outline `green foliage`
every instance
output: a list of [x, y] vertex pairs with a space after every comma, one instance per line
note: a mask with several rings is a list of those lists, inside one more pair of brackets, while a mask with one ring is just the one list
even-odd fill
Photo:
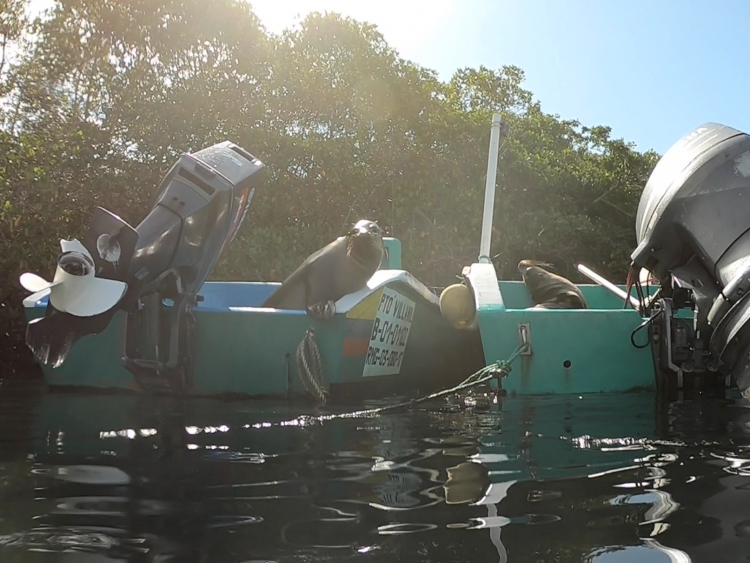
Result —
[[493, 241], [499, 273], [516, 278], [519, 259], [532, 258], [554, 262], [560, 272], [578, 279], [573, 265], [580, 261], [619, 281], [626, 273], [638, 195], [659, 155], [638, 152], [603, 127], [589, 127], [545, 113], [523, 85], [524, 73], [518, 67], [459, 69], [446, 84], [433, 72], [400, 58], [373, 26], [336, 15], [311, 14], [297, 27], [278, 35], [267, 34], [247, 2], [239, 0], [168, 0], [159, 4], [145, 0], [61, 0], [34, 21], [25, 20], [22, 0], [0, 0], [0, 49], [15, 46], [21, 57], [0, 59], [0, 203], [0, 337], [20, 351], [24, 328], [18, 275], [27, 269], [50, 276], [60, 237], [82, 237], [92, 208], [100, 204], [136, 224], [143, 216], [149, 196], [179, 154], [230, 138], [268, 164], [267, 178], [237, 238], [213, 274], [213, 279], [282, 279], [308, 254], [338, 235], [348, 223], [368, 216], [403, 241], [405, 267], [428, 285], [447, 285], [478, 253], [491, 114], [500, 111], [511, 129], [501, 148]]

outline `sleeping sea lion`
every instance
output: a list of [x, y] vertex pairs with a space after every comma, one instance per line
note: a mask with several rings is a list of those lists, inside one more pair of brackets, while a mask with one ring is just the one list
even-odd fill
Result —
[[335, 302], [343, 296], [357, 291], [363, 287], [379, 267], [383, 259], [385, 251], [380, 227], [374, 222], [364, 219], [356, 223], [350, 231], [309, 256], [261, 306], [280, 309], [305, 310], [311, 317], [321, 320], [329, 320], [335, 314]]
[[522, 260], [518, 265], [519, 271], [534, 303], [536, 304], [534, 308], [560, 309], [586, 309], [587, 305], [583, 295], [580, 290], [574, 283], [563, 277], [545, 270], [542, 266], [550, 267], [550, 264], [528, 260]]

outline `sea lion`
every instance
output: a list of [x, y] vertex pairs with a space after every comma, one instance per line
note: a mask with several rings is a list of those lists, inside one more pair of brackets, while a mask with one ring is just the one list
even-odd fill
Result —
[[261, 306], [280, 309], [305, 310], [311, 317], [321, 320], [330, 320], [335, 312], [335, 302], [343, 296], [357, 291], [363, 287], [379, 267], [383, 259], [385, 251], [381, 230], [375, 222], [365, 219], [356, 223], [350, 231], [312, 254], [302, 263]]
[[518, 269], [529, 292], [532, 300], [535, 304], [534, 308], [561, 309], [586, 309], [587, 305], [582, 292], [574, 283], [563, 277], [545, 270], [542, 266], [550, 267], [550, 264], [529, 260], [522, 260], [518, 265]]

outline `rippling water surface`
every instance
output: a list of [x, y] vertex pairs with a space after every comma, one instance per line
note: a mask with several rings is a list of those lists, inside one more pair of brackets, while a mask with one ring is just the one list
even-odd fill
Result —
[[714, 562], [750, 561], [750, 409], [740, 401], [717, 399], [659, 405], [651, 394], [602, 395], [578, 397], [511, 398], [477, 409], [453, 402], [429, 405], [415, 411], [368, 418], [342, 418], [319, 424], [278, 424], [317, 411], [279, 404], [204, 400], [183, 401], [128, 396], [57, 393], [36, 396], [0, 393], [0, 562], [157, 562], [246, 563], [297, 561], [428, 562]]

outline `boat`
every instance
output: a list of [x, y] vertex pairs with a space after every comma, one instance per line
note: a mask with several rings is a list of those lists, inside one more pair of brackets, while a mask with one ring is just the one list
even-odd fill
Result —
[[240, 147], [227, 141], [182, 156], [164, 177], [154, 195], [146, 217], [135, 229], [104, 208], [95, 208], [85, 240], [63, 240], [54, 279], [50, 282], [33, 273], [23, 273], [22, 284], [33, 293], [23, 300], [27, 323], [27, 340], [49, 386], [127, 390], [140, 393], [164, 393], [191, 396], [278, 398], [310, 397], [319, 402], [356, 401], [395, 394], [425, 393], [450, 386], [482, 366], [481, 346], [477, 335], [456, 330], [441, 315], [438, 295], [401, 267], [401, 242], [394, 237], [382, 237], [385, 258], [364, 287], [337, 300], [332, 318], [323, 321], [304, 311], [263, 307], [264, 301], [282, 284], [268, 281], [206, 281], [212, 269], [232, 241], [252, 201], [264, 163]]
[[[550, 309], [535, 307], [524, 281], [500, 280], [490, 258], [491, 229], [502, 116], [495, 114], [492, 122], [480, 252], [477, 261], [464, 268], [462, 282], [445, 289], [441, 299], [453, 303], [443, 314], [459, 330], [480, 333], [485, 363], [488, 367], [521, 350], [511, 372], [496, 384], [505, 393], [525, 395], [612, 392], [657, 391], [671, 396], [733, 389], [750, 398], [750, 197], [750, 135], [716, 122], [701, 125], [676, 142], [657, 163], [642, 192], [635, 221], [636, 247], [631, 254], [630, 283], [615, 284], [580, 263], [577, 269], [593, 283], [575, 284], [586, 299], [587, 308]], [[644, 288], [643, 278], [658, 280], [655, 284]]]

